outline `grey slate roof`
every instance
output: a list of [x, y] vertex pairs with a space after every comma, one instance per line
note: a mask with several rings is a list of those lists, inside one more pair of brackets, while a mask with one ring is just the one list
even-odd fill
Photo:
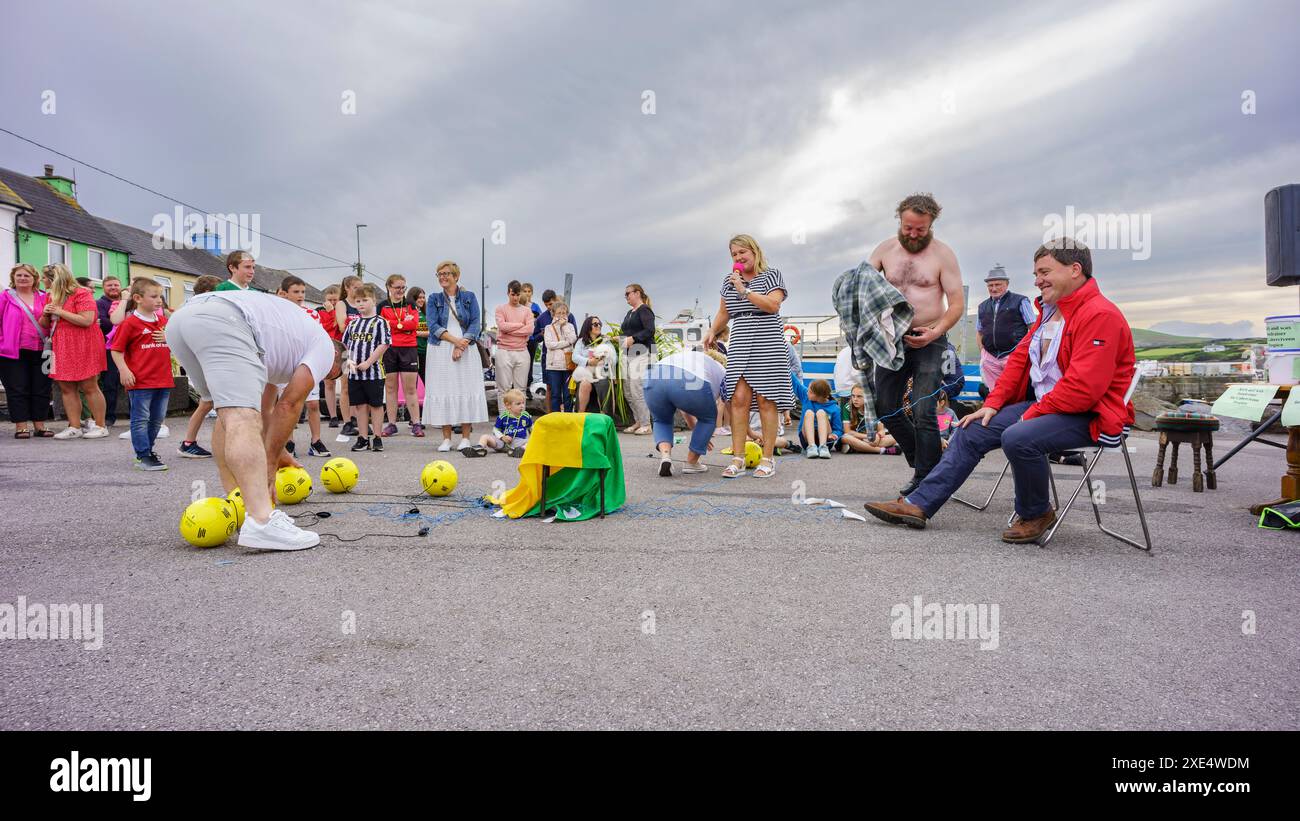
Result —
[[176, 250], [167, 248], [158, 249], [153, 247], [153, 233], [138, 228], [102, 218], [98, 218], [100, 223], [122, 243], [133, 261], [161, 269], [196, 276], [200, 276], [209, 271], [197, 269], [192, 261], [178, 254]]
[[123, 252], [128, 249], [94, 217], [87, 212], [73, 199], [61, 195], [35, 178], [4, 168], [0, 168], [0, 180], [33, 208], [18, 219], [20, 227], [60, 239], [74, 241], [98, 248]]
[[0, 204], [2, 204], [21, 209], [31, 210], [31, 206], [19, 196], [10, 188], [2, 182], [0, 182]]

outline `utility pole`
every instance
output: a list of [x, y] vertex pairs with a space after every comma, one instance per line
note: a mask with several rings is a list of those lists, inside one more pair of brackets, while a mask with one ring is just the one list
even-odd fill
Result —
[[570, 313], [572, 313], [572, 305], [571, 300], [573, 277], [573, 273], [566, 273], [564, 280], [564, 300], [565, 304], [570, 306]]
[[481, 315], [481, 329], [485, 331], [487, 329], [486, 322], [486, 305], [485, 262], [485, 255], [486, 239], [481, 237], [481, 297], [480, 301]]
[[363, 269], [361, 261], [360, 234], [360, 228], [369, 227], [365, 224], [356, 224], [357, 248], [357, 261], [355, 266], [356, 270], [356, 275], [360, 278], [364, 279], [363, 274]]

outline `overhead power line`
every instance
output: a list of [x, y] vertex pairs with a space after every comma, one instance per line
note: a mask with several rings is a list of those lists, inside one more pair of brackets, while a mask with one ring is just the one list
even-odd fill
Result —
[[[220, 218], [206, 210], [126, 178], [90, 163], [72, 156], [3, 127], [0, 127], [1, 132], [63, 158], [91, 169], [136, 188], [214, 219]], [[340, 267], [356, 268], [355, 264], [266, 233], [243, 226], [236, 226], [243, 230], [248, 230], [262, 237], [305, 252], [342, 264], [341, 266], [325, 266], [329, 268]], [[364, 272], [381, 279], [378, 275], [365, 271]], [[296, 270], [313, 270], [308, 267]], [[225, 222], [230, 223], [229, 219], [222, 218]]]

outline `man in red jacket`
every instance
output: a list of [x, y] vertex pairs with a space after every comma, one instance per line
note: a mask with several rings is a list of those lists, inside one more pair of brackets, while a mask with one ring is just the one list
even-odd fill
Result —
[[[1040, 247], [1034, 254], [1035, 285], [1040, 289], [1039, 319], [1009, 357], [998, 383], [981, 410], [964, 416], [940, 462], [913, 492], [892, 502], [869, 503], [864, 507], [878, 519], [919, 529], [942, 507], [989, 451], [1002, 447], [1014, 475], [1017, 522], [1001, 536], [1008, 543], [1035, 542], [1056, 520], [1049, 493], [1048, 454], [1100, 444], [1118, 446], [1123, 429], [1134, 420], [1132, 404], [1124, 400], [1135, 370], [1134, 344], [1129, 324], [1119, 309], [1102, 295], [1093, 277], [1090, 249], [1070, 238], [1053, 240]], [[1038, 400], [1025, 401], [1030, 387]]]

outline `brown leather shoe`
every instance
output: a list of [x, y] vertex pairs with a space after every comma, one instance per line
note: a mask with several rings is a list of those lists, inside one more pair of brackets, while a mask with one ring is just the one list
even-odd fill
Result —
[[892, 524], [902, 524], [915, 529], [925, 529], [927, 521], [924, 512], [918, 507], [905, 502], [901, 499], [897, 501], [887, 502], [866, 503], [864, 507], [868, 513], [879, 519]]
[[1036, 542], [1053, 524], [1057, 518], [1054, 511], [1049, 510], [1045, 515], [1029, 520], [1018, 520], [1008, 529], [1003, 532], [1001, 539], [1005, 542], [1018, 544]]

